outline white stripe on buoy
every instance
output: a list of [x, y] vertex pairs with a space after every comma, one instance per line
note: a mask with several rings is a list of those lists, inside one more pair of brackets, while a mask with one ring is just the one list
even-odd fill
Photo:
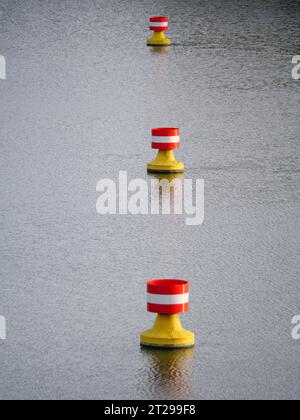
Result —
[[148, 303], [160, 305], [173, 305], [184, 304], [189, 303], [189, 293], [177, 295], [167, 295], [149, 294], [148, 292], [147, 297]]
[[153, 27], [168, 27], [168, 22], [150, 22], [150, 26]]
[[180, 136], [152, 136], [152, 142], [155, 143], [179, 143], [180, 141]]

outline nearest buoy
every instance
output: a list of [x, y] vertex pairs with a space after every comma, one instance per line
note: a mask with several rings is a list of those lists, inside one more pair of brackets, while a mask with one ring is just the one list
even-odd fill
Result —
[[155, 17], [151, 17], [150, 20], [150, 28], [153, 32], [153, 34], [151, 38], [147, 40], [147, 45], [152, 46], [167, 46], [171, 45], [171, 40], [166, 37], [164, 32], [168, 30], [168, 18], [166, 17], [157, 16]]
[[180, 145], [180, 130], [177, 128], [153, 128], [152, 131], [152, 148], [158, 150], [159, 150], [157, 157], [155, 160], [148, 164], [148, 171], [155, 173], [184, 173], [184, 164], [176, 160], [174, 154], [173, 150], [179, 149]]
[[141, 346], [168, 348], [180, 348], [193, 347], [195, 343], [195, 337], [194, 333], [183, 329], [179, 317], [179, 313], [188, 312], [189, 306], [189, 283], [183, 280], [169, 279], [164, 279], [160, 280], [150, 280], [147, 285], [148, 296], [147, 301], [148, 312], [154, 313], [158, 314], [153, 328], [141, 334]]

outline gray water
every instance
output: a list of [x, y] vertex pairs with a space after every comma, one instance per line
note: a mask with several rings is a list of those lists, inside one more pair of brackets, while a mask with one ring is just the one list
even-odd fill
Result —
[[[7, 81], [0, 81], [0, 195], [0, 314], [7, 320], [7, 339], [0, 342], [0, 399], [234, 399], [300, 399], [300, 342], [291, 338], [291, 318], [300, 313], [299, 292], [299, 83], [291, 79], [292, 56], [299, 54], [300, 8], [297, 1], [186, 1], [106, 0], [68, 1], [0, 0], [0, 52], [7, 60]], [[185, 226], [184, 216], [99, 216], [96, 211], [96, 184], [100, 178], [118, 179], [119, 170], [127, 170], [130, 178], [147, 178], [146, 165], [154, 156], [150, 146], [150, 129], [157, 126], [179, 126], [182, 133], [182, 148], [176, 155], [186, 163], [186, 178], [205, 179], [205, 223], [201, 226]], [[191, 306], [189, 314], [182, 316], [184, 326], [196, 332], [197, 342], [195, 350], [171, 351], [144, 350], [139, 348], [139, 334], [153, 323], [154, 317], [145, 310], [145, 286], [148, 278], [188, 278], [191, 286]], [[148, 17], [160, 13], [170, 17], [170, 36], [176, 44], [167, 50], [146, 48]]]

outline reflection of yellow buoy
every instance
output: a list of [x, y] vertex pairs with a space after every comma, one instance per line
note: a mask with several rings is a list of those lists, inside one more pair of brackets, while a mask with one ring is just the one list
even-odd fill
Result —
[[[147, 359], [147, 363], [144, 364], [140, 377], [140, 385], [146, 387], [147, 391], [155, 389], [156, 394], [163, 393], [167, 398], [174, 399], [186, 399], [190, 397], [190, 394], [192, 382], [193, 358], [194, 348], [173, 349], [142, 347], [142, 354]], [[146, 371], [147, 379], [145, 381], [145, 369]]]
[[158, 314], [153, 328], [145, 332], [141, 335], [141, 344], [145, 346], [167, 348], [178, 348], [193, 347], [195, 343], [195, 334], [182, 328], [178, 313], [188, 312], [189, 302], [189, 285], [187, 281], [171, 279], [173, 280], [150, 280], [147, 287], [148, 293], [148, 311], [154, 313]]
[[168, 18], [159, 16], [155, 16], [157, 17], [151, 17], [150, 20], [150, 28], [153, 32], [153, 34], [151, 38], [147, 40], [147, 44], [150, 46], [167, 46], [171, 45], [171, 40], [166, 37], [164, 32], [168, 30]]
[[177, 128], [153, 128], [152, 131], [152, 149], [158, 150], [158, 154], [155, 160], [148, 164], [148, 172], [157, 173], [184, 173], [184, 164], [176, 160], [174, 154], [173, 149], [179, 149], [180, 145], [180, 130]]
[[164, 180], [168, 180], [170, 184], [171, 183], [175, 180], [181, 180], [184, 178], [184, 174], [182, 173], [175, 174], [177, 173], [170, 174], [158, 173], [154, 173], [152, 174], [148, 174], [155, 179], [156, 179], [160, 181]]
[[164, 46], [155, 46], [152, 48], [152, 52], [156, 54], [163, 55], [167, 55], [168, 53], [168, 48], [167, 48]]

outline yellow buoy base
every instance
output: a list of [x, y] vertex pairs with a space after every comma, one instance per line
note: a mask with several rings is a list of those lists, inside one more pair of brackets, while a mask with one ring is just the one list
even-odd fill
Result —
[[164, 32], [153, 32], [153, 34], [151, 38], [147, 40], [147, 45], [150, 46], [167, 46], [171, 45], [172, 41], [165, 36]]
[[148, 172], [157, 173], [183, 173], [185, 168], [183, 163], [177, 161], [175, 158], [173, 150], [160, 150], [155, 160], [148, 164], [147, 168]]
[[158, 314], [157, 318], [154, 325], [153, 329], [146, 331], [141, 334], [141, 345], [147, 347], [170, 348], [185, 348], [194, 347], [195, 343], [195, 335], [191, 332], [184, 329], [181, 324], [178, 314], [172, 315], [162, 315]]

